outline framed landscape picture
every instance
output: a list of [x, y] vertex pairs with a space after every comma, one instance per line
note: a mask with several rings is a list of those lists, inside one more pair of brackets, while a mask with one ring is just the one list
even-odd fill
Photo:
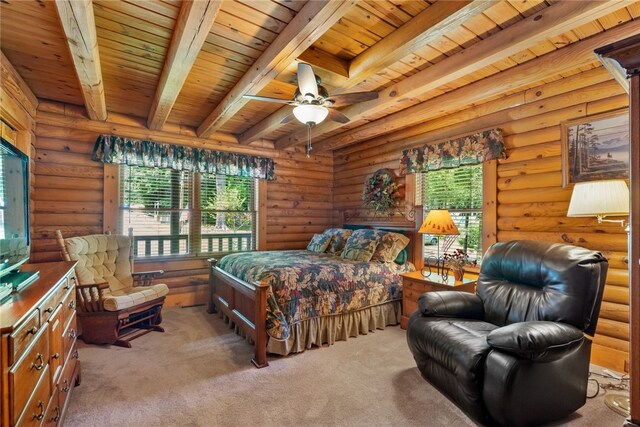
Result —
[[579, 182], [612, 179], [628, 179], [630, 134], [629, 133], [629, 111], [625, 109], [589, 117], [572, 120], [561, 123], [563, 187]]

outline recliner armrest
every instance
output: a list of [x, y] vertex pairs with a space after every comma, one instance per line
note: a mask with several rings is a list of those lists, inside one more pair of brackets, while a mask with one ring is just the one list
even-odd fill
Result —
[[546, 321], [531, 321], [515, 323], [494, 330], [487, 335], [487, 341], [490, 346], [499, 350], [533, 361], [552, 361], [558, 359], [579, 346], [584, 339], [583, 332], [577, 328], [568, 324]]
[[484, 315], [484, 309], [481, 299], [475, 294], [465, 292], [451, 291], [441, 291], [439, 292], [428, 292], [423, 294], [419, 297], [418, 304], [420, 312], [425, 316], [438, 317], [453, 317], [471, 319], [483, 319]]

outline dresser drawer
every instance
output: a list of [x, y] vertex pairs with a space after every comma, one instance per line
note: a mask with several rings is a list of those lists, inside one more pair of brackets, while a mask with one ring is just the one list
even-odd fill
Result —
[[63, 350], [64, 355], [62, 359], [65, 362], [68, 358], [72, 351], [75, 347], [77, 336], [77, 319], [75, 313], [71, 318], [69, 323], [62, 336]]
[[62, 303], [62, 324], [66, 330], [70, 318], [75, 314], [76, 310], [76, 298], [75, 291], [72, 287], [65, 296]]
[[9, 365], [13, 364], [18, 357], [28, 346], [32, 342], [33, 342], [40, 329], [39, 314], [37, 310], [34, 310], [23, 323], [17, 328], [14, 331], [10, 336], [9, 341], [10, 356]]
[[[49, 379], [49, 373], [48, 366], [46, 366], [42, 371], [42, 375], [38, 384], [33, 392], [20, 417], [16, 423], [17, 426], [40, 426], [44, 419], [51, 393]], [[14, 414], [20, 414], [20, 412], [13, 411]]]
[[63, 339], [62, 306], [59, 305], [57, 309], [53, 314], [49, 320], [49, 330], [50, 356], [49, 361], [52, 387], [56, 384], [61, 370], [64, 359]]
[[57, 425], [60, 419], [61, 415], [61, 408], [59, 400], [59, 392], [56, 387], [53, 390], [53, 394], [50, 399], [48, 407], [44, 417], [42, 426], [52, 427]]
[[38, 334], [33, 344], [17, 362], [12, 367], [9, 372], [9, 388], [13, 391], [12, 402], [13, 414], [16, 416], [21, 413], [34, 388], [45, 372], [47, 372], [46, 381], [48, 383], [47, 388], [49, 388], [49, 382], [48, 369], [49, 351], [49, 344], [48, 323], [43, 328]]
[[49, 319], [60, 303], [67, 292], [62, 285], [56, 287], [55, 291], [50, 294], [38, 307], [40, 312], [41, 320], [42, 325]]
[[74, 387], [74, 374], [78, 360], [76, 357], [75, 346], [72, 349], [72, 355], [67, 360], [61, 377], [57, 385], [57, 389], [59, 394], [59, 403], [61, 407], [65, 407], [69, 398], [71, 389]]

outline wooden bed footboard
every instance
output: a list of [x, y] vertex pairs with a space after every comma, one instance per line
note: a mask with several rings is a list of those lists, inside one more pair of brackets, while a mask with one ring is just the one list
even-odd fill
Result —
[[[208, 302], [208, 313], [214, 313], [219, 311], [221, 316], [224, 314], [254, 342], [254, 357], [251, 362], [258, 368], [267, 367], [267, 343], [268, 337], [266, 329], [267, 311], [267, 292], [270, 284], [260, 282], [248, 283], [232, 275], [217, 267], [218, 259], [212, 258], [208, 260], [210, 264], [209, 273], [210, 296]], [[411, 242], [408, 247], [408, 259], [419, 269], [423, 266], [422, 247], [422, 238], [417, 235], [417, 231], [422, 222], [422, 207], [416, 207], [411, 219], [407, 221], [361, 221], [357, 223], [349, 223], [362, 228], [382, 228], [387, 231], [394, 231], [403, 233], [409, 237]], [[349, 224], [345, 220], [344, 225]]]
[[211, 265], [209, 271], [210, 296], [208, 303], [208, 313], [219, 311], [227, 316], [235, 325], [239, 327], [253, 340], [255, 349], [254, 356], [252, 362], [258, 369], [268, 366], [266, 353], [267, 341], [266, 323], [267, 313], [267, 296], [268, 284], [257, 282], [252, 284], [241, 280], [231, 275], [217, 267], [218, 260], [213, 258], [208, 260]]

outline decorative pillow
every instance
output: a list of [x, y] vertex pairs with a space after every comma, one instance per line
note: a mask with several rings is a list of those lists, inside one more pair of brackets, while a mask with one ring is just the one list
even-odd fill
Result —
[[408, 245], [410, 240], [408, 237], [398, 233], [390, 232], [385, 232], [379, 240], [379, 243], [370, 261], [376, 261], [384, 263], [387, 262], [391, 262], [395, 260], [403, 249]]
[[357, 261], [370, 261], [378, 245], [381, 233], [380, 231], [371, 229], [360, 229], [354, 231], [348, 239], [341, 254], [341, 258]]
[[339, 255], [343, 249], [348, 239], [352, 233], [352, 230], [335, 228], [325, 230], [323, 234], [333, 236], [326, 251], [328, 253]]
[[321, 253], [325, 252], [329, 245], [332, 239], [333, 235], [323, 234], [314, 234], [314, 235], [307, 246], [307, 250], [314, 252]]

